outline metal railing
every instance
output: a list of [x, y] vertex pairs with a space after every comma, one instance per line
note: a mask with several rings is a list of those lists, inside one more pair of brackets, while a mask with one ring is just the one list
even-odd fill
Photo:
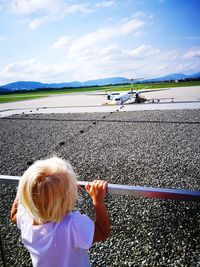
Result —
[[[126, 195], [138, 197], [143, 197], [161, 199], [166, 199], [184, 201], [200, 201], [200, 191], [183, 190], [177, 189], [173, 189], [155, 188], [151, 187], [131, 186], [127, 185], [111, 184], [109, 182], [107, 190], [108, 195], [109, 194], [120, 195]], [[20, 177], [16, 176], [0, 175], [0, 184], [12, 184], [17, 185], [19, 181]], [[0, 252], [2, 256], [2, 258], [3, 266], [6, 267], [6, 263], [3, 246], [1, 234], [0, 232]], [[85, 188], [85, 185], [89, 182], [79, 181], [78, 181], [78, 187]]]
[[[138, 197], [156, 198], [161, 199], [167, 199], [185, 201], [200, 201], [200, 191], [182, 190], [178, 189], [156, 188], [151, 187], [133, 186], [126, 185], [112, 184], [108, 184], [107, 192], [108, 194], [121, 195], [128, 195]], [[20, 177], [18, 176], [14, 176], [0, 175], [0, 183], [5, 184], [18, 184]], [[78, 186], [82, 188], [86, 187], [84, 186], [89, 182], [80, 181], [78, 181]]]

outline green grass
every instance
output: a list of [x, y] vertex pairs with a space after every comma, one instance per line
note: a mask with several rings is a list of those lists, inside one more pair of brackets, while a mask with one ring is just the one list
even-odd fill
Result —
[[[141, 90], [145, 88], [146, 89], [151, 89], [164, 88], [179, 87], [196, 86], [200, 86], [200, 81], [192, 81], [188, 82], [178, 82], [180, 83], [172, 82], [166, 82], [152, 83], [148, 83], [134, 84], [134, 90]], [[120, 86], [121, 85], [117, 86], [105, 87], [104, 90], [111, 91], [125, 91], [130, 89], [131, 85], [126, 85]]]
[[37, 99], [45, 96], [31, 95], [24, 96], [22, 95], [17, 95], [13, 94], [11, 95], [0, 95], [0, 103], [11, 102], [20, 101], [24, 100]]
[[[55, 91], [50, 90], [37, 92], [17, 93], [0, 95], [0, 103], [19, 101], [26, 100], [35, 99], [45, 97], [52, 95], [64, 94], [73, 93], [79, 93], [99, 91], [107, 92], [122, 91], [126, 91], [130, 90], [131, 85], [129, 84], [127, 85], [103, 86], [99, 87], [86, 87], [82, 88], [64, 89], [55, 90]], [[196, 86], [200, 86], [200, 81], [191, 81], [189, 82], [182, 82], [178, 83], [172, 82], [148, 83], [144, 84], [134, 84], [134, 89], [136, 90], [149, 89], [166, 88], [175, 87]]]

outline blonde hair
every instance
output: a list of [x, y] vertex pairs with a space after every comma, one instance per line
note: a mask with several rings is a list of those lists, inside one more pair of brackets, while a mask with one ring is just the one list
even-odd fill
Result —
[[20, 203], [26, 208], [34, 220], [35, 220], [39, 223], [43, 223], [48, 221], [59, 222], [63, 217], [67, 213], [73, 210], [75, 203], [77, 199], [77, 179], [72, 167], [69, 163], [57, 157], [53, 157], [48, 159], [36, 161], [32, 166], [30, 166], [20, 179], [18, 190], [18, 194]]

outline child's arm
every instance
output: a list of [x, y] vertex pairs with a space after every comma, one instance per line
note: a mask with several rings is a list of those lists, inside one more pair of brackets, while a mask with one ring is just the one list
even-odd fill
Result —
[[10, 218], [12, 222], [16, 224], [17, 222], [17, 217], [18, 203], [18, 198], [16, 197], [12, 205], [11, 211], [11, 215]]
[[95, 222], [94, 220], [95, 226], [95, 231], [94, 236], [93, 243], [106, 240], [110, 235], [110, 223], [108, 214], [106, 208], [105, 204], [104, 199], [106, 193], [107, 185], [107, 181], [96, 180], [95, 181], [86, 185], [86, 189], [92, 199], [94, 207], [95, 213]]

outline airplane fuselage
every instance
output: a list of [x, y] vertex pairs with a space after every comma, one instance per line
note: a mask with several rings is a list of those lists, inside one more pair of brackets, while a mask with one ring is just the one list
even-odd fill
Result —
[[114, 100], [116, 105], [122, 105], [131, 98], [131, 94], [127, 93], [124, 93], [120, 94], [116, 97], [112, 100]]
[[[145, 93], [152, 92], [150, 93], [157, 91], [170, 90], [168, 89], [150, 89], [144, 90], [145, 88], [142, 90], [138, 91], [133, 91], [133, 89], [130, 91], [124, 93], [111, 93], [107, 94], [107, 100], [111, 100], [112, 102], [112, 104], [118, 105], [122, 105], [127, 101], [132, 98], [135, 98], [135, 103], [143, 103], [147, 101], [147, 99], [140, 94]], [[117, 96], [113, 96], [116, 95], [117, 94]]]

